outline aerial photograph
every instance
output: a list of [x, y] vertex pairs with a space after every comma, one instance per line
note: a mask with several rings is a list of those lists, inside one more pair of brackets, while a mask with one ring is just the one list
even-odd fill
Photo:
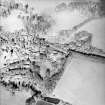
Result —
[[0, 105], [105, 105], [105, 0], [0, 0]]

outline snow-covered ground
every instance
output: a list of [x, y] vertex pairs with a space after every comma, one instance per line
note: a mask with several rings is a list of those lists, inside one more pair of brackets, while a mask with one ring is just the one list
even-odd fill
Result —
[[93, 34], [92, 45], [96, 47], [104, 50], [105, 52], [105, 18], [101, 19], [99, 19], [92, 21], [89, 23], [85, 25], [81, 28], [80, 28], [79, 32], [81, 30], [85, 30]]
[[54, 91], [55, 96], [56, 96], [69, 102], [73, 104], [74, 105], [105, 105], [105, 73], [105, 63], [97, 62], [87, 59], [89, 58], [83, 57], [77, 57], [77, 56], [72, 59], [71, 64], [69, 61], [66, 67], [65, 71], [61, 79], [56, 87], [56, 89]]
[[10, 92], [5, 89], [4, 87], [0, 86], [0, 105], [25, 105], [25, 102], [27, 98], [31, 97], [30, 91], [26, 91], [24, 90], [20, 92], [16, 92], [16, 95], [14, 96], [12, 96]]
[[[84, 59], [80, 57], [76, 58], [74, 57], [70, 63], [69, 60], [66, 68], [64, 74], [58, 84], [55, 90], [54, 91], [55, 96], [64, 100], [65, 101], [72, 103], [74, 104], [72, 105], [105, 105], [105, 80], [105, 64], [100, 62], [94, 62], [86, 58]], [[47, 3], [47, 0], [42, 2], [37, 0], [36, 1], [30, 0], [31, 2], [30, 3], [35, 7], [35, 11], [38, 12], [42, 11], [42, 12], [46, 11], [49, 15], [50, 12], [52, 16], [56, 21], [56, 26], [54, 26], [49, 34], [57, 35], [57, 32], [62, 29], [72, 28], [73, 25], [76, 25], [86, 18], [85, 16], [82, 16], [77, 13], [79, 12], [72, 13], [68, 12], [68, 11], [56, 13], [54, 13], [53, 8], [57, 2], [51, 2]], [[92, 45], [105, 51], [105, 28], [104, 30], [105, 24], [105, 19], [101, 19], [103, 20], [96, 20], [89, 23], [81, 28], [80, 30], [86, 30], [91, 33], [93, 34]], [[10, 96], [8, 92], [3, 88], [0, 87], [1, 88], [0, 91], [2, 91], [1, 97], [2, 103], [1, 105], [24, 105], [25, 103], [25, 99], [31, 95], [27, 93], [25, 95], [24, 92], [20, 93], [17, 93], [17, 96], [15, 97]], [[23, 28], [23, 24], [21, 20], [17, 18], [16, 11], [15, 11], [6, 19], [1, 19], [0, 24], [2, 24], [3, 25], [5, 30], [8, 31], [12, 32], [15, 30], [21, 30], [19, 29]], [[50, 10], [49, 8], [51, 7], [52, 9]], [[10, 57], [8, 54], [6, 55], [9, 57]]]
[[13, 31], [24, 29], [24, 26], [22, 20], [18, 18], [17, 17], [20, 11], [16, 10], [13, 10], [11, 14], [12, 15], [10, 15], [6, 18], [0, 18], [0, 25], [3, 26], [3, 30], [11, 32], [15, 32]]

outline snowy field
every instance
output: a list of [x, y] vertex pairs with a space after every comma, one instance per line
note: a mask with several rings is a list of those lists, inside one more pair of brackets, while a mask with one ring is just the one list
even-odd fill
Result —
[[69, 62], [69, 60], [64, 73], [56, 88], [54, 92], [55, 95], [60, 98], [70, 102], [74, 104], [72, 105], [104, 105], [105, 103], [105, 71], [105, 62], [98, 61], [96, 62], [95, 60], [93, 61], [86, 57], [81, 56], [77, 56], [75, 54], [70, 64]]
[[13, 95], [12, 97], [12, 94], [4, 88], [5, 87], [0, 86], [0, 105], [25, 105], [25, 102], [27, 98], [31, 97], [30, 91], [27, 90], [26, 92], [25, 90], [21, 92], [16, 92], [15, 96]]

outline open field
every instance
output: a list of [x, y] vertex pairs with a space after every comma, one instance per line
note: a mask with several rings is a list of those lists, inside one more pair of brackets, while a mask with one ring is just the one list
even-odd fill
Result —
[[89, 60], [87, 57], [79, 56], [74, 55], [73, 59], [72, 59], [71, 63], [68, 62], [64, 73], [55, 90], [54, 93], [57, 97], [61, 98], [70, 102], [74, 104], [73, 105], [104, 105], [105, 101], [105, 89], [104, 91], [105, 85], [105, 81], [104, 83], [105, 77], [105, 63], [102, 63], [94, 61]]

